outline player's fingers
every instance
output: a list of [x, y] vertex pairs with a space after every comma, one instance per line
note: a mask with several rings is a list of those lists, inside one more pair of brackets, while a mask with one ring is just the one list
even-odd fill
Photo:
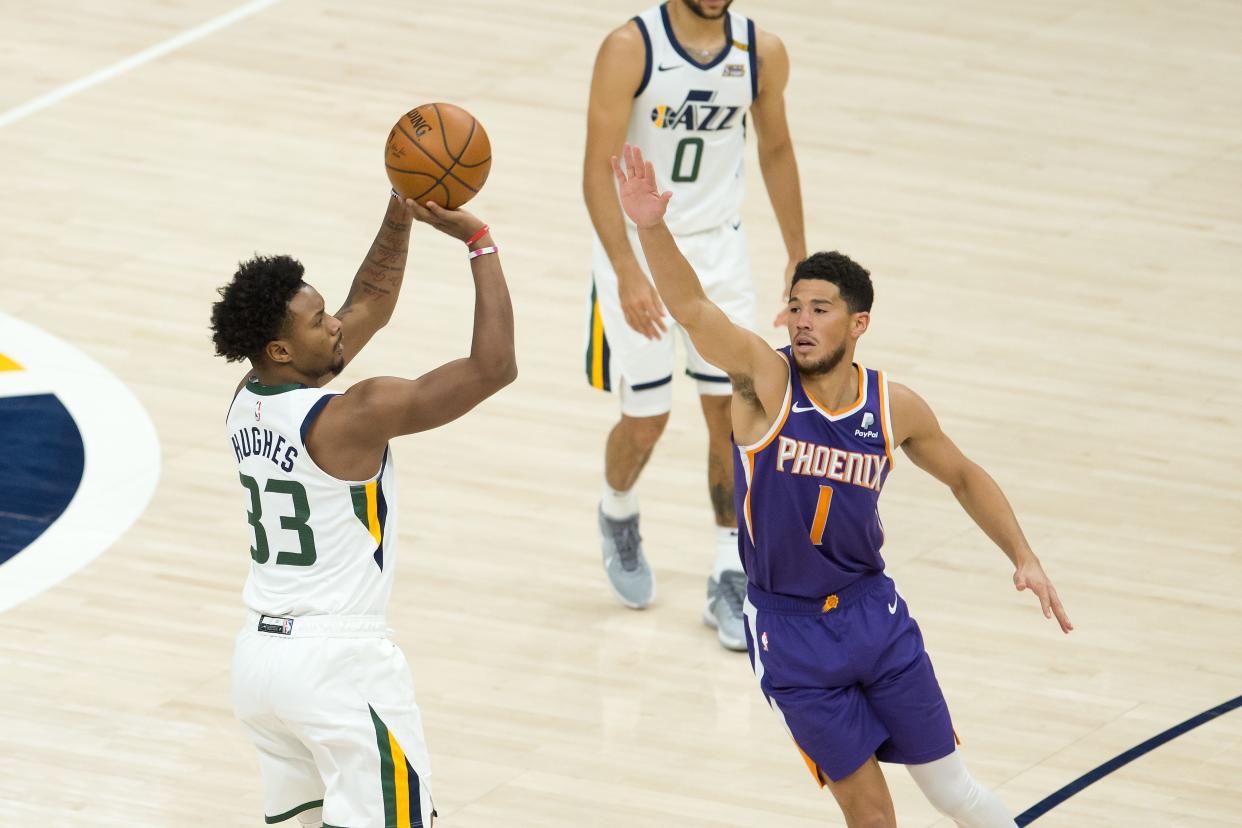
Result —
[[626, 180], [626, 176], [622, 170], [618, 157], [614, 155], [610, 159], [610, 163], [615, 176], [620, 184], [624, 184]]
[[1052, 618], [1051, 607], [1047, 587], [1039, 583], [1033, 583], [1031, 586], [1032, 591], [1034, 591], [1040, 602], [1041, 609], [1045, 618]]
[[433, 220], [433, 216], [429, 210], [424, 206], [410, 200], [411, 207], [410, 208], [415, 219], [421, 222], [429, 222]]
[[1052, 610], [1062, 630], [1067, 633], [1074, 628], [1059, 598], [1056, 594], [1055, 589], [1050, 589], [1050, 601]]
[[661, 200], [667, 204], [673, 196], [673, 191], [667, 191], [661, 194]]

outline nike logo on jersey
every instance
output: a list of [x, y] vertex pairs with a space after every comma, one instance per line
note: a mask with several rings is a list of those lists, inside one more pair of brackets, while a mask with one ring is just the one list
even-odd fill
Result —
[[816, 410], [814, 406], [810, 406], [802, 407], [799, 404], [795, 403], [792, 406], [792, 411], [795, 413], [803, 413]]
[[890, 615], [895, 614], [897, 607], [897, 598], [895, 598], [893, 603], [887, 606]]
[[685, 64], [678, 64], [670, 66], [665, 66], [661, 64], [658, 66], [658, 70], [662, 72], [680, 68]]
[[740, 229], [741, 223], [740, 219], [737, 223], [730, 224], [735, 231], [739, 229]]

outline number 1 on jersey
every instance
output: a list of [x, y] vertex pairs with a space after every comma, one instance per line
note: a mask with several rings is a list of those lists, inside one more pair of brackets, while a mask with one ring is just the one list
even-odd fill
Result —
[[821, 485], [815, 513], [810, 532], [810, 540], [817, 546], [822, 544], [833, 493], [832, 487], [825, 485]]

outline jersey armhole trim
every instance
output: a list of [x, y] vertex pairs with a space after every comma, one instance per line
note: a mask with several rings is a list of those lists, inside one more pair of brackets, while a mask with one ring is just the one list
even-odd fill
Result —
[[752, 94], [752, 102], [759, 96], [759, 74], [757, 54], [757, 44], [754, 21], [748, 18], [747, 21], [748, 57], [750, 66], [750, 71]]
[[638, 29], [643, 39], [645, 52], [644, 59], [644, 69], [641, 81], [639, 86], [633, 97], [636, 98], [640, 96], [648, 85], [651, 76], [653, 59], [653, 51], [651, 39], [645, 23], [638, 15], [631, 19], [636, 23]]
[[893, 442], [888, 382], [886, 372], [877, 370], [878, 378], [878, 386], [880, 401], [879, 407], [881, 416], [882, 431], [885, 439], [885, 447], [890, 470], [895, 466], [894, 453], [896, 447]]
[[326, 394], [314, 403], [308, 411], [304, 418], [299, 431], [302, 443], [306, 445], [306, 439], [308, 431], [327, 404], [339, 394]]

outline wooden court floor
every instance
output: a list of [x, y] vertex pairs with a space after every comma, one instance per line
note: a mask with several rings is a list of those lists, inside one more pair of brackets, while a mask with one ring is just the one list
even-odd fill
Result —
[[[615, 604], [600, 573], [594, 512], [613, 400], [586, 387], [581, 360], [591, 241], [579, 190], [587, 82], [599, 39], [645, 4], [620, 0], [447, 3], [284, 0], [15, 121], [4, 114], [237, 8], [232, 0], [0, 3], [0, 310], [75, 345], [119, 376], [151, 414], [162, 449], [161, 483], [143, 516], [99, 559], [50, 590], [0, 614], [0, 826], [262, 825], [257, 761], [231, 714], [227, 672], [248, 558], [242, 501], [221, 421], [240, 369], [213, 358], [206, 324], [215, 289], [254, 251], [294, 253], [331, 304], [339, 301], [378, 224], [387, 190], [380, 153], [390, 122], [415, 103], [446, 99], [471, 109], [488, 128], [496, 155], [490, 182], [471, 208], [494, 227], [516, 302], [521, 378], [462, 422], [396, 443], [404, 557], [389, 616], [413, 668], [432, 756], [434, 795], [444, 826], [842, 826], [830, 796], [818, 790], [758, 691], [745, 656], [723, 651], [698, 618], [713, 548], [703, 462], [705, 435], [690, 386], [678, 383], [674, 418], [640, 486], [646, 545], [660, 585], [657, 605], [637, 613]], [[1065, 638], [1011, 587], [1007, 565], [943, 489], [900, 458], [884, 501], [888, 567], [920, 620], [971, 769], [1017, 812], [1153, 735], [1242, 693], [1241, 375], [1242, 6], [1232, 0], [1157, 3], [1126, 0], [738, 1], [734, 8], [785, 38], [794, 67], [787, 95], [812, 249], [843, 249], [873, 271], [878, 303], [859, 357], [926, 396], [951, 435], [1004, 485], [1078, 628]], [[1242, 712], [1230, 713], [1153, 751], [1052, 809], [1039, 827], [1242, 825]], [[405, 291], [395, 318], [338, 384], [374, 374], [413, 375], [465, 351], [472, 317], [467, 265], [456, 243], [417, 227]], [[746, 219], [764, 321], [775, 311], [784, 252], [752, 155]], [[900, 768], [888, 773], [902, 826], [944, 826]]]

